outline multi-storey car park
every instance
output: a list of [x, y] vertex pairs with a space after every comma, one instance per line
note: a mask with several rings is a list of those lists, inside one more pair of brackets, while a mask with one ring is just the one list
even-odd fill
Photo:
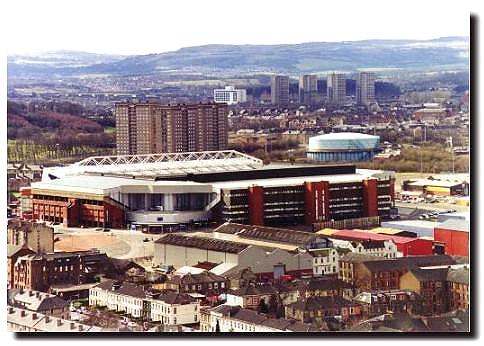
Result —
[[394, 172], [356, 169], [354, 165], [300, 165], [278, 164], [264, 165], [261, 160], [235, 151], [199, 152], [95, 157], [91, 157], [68, 166], [45, 168], [40, 182], [31, 185], [33, 219], [59, 222], [66, 226], [108, 227], [121, 228], [128, 226], [161, 231], [195, 223], [212, 222], [218, 223], [229, 222], [258, 225], [305, 224], [352, 218], [387, 217], [393, 204], [394, 187]]

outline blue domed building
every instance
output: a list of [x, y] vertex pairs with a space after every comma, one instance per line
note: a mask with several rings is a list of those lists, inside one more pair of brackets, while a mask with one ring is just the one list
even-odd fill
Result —
[[379, 147], [380, 137], [378, 136], [349, 132], [343, 132], [339, 133], [332, 133], [315, 136], [310, 138], [307, 150], [307, 158], [312, 160], [323, 161], [363, 161], [373, 159], [375, 153], [379, 151]]

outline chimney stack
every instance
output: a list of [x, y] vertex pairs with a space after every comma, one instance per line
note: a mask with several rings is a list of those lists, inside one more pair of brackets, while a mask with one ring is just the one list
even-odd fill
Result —
[[23, 317], [27, 316], [26, 315], [25, 310], [21, 310], [20, 316]]
[[30, 290], [27, 292], [29, 293], [29, 297], [33, 296], [33, 292], [34, 291]]
[[37, 318], [37, 313], [33, 313], [32, 316], [32, 320], [36, 320]]
[[45, 323], [49, 323], [50, 321], [50, 317], [49, 316], [45, 316]]
[[75, 324], [76, 323], [72, 322], [70, 324], [70, 330], [76, 329], [75, 328]]
[[8, 307], [8, 313], [10, 314], [14, 313], [14, 308], [12, 307]]
[[36, 298], [40, 298], [40, 292], [38, 291], [36, 292], [35, 293]]
[[80, 324], [78, 327], [79, 331], [83, 331], [83, 325]]
[[56, 326], [61, 326], [62, 325], [62, 321], [59, 317], [56, 322], [58, 322], [56, 324], [58, 325]]

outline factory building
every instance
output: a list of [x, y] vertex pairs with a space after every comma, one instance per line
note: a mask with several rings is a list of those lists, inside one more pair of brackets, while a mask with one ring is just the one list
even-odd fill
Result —
[[307, 224], [352, 218], [379, 217], [384, 219], [389, 215], [394, 196], [394, 172], [356, 169], [354, 165], [294, 165], [278, 164], [264, 165], [261, 160], [235, 151], [200, 152], [92, 157], [68, 166], [45, 168], [41, 182], [33, 183], [31, 187], [33, 219], [57, 222], [70, 226], [102, 227], [123, 228], [128, 225], [157, 231], [189, 224], [212, 222], [218, 223], [231, 222], [246, 224], [273, 226], [284, 224]]

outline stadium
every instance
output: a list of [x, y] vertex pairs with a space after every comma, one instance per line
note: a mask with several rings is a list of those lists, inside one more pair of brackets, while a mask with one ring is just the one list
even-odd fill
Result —
[[32, 219], [58, 222], [67, 227], [103, 227], [122, 228], [129, 227], [155, 231], [175, 230], [194, 224], [233, 222], [258, 225], [300, 224], [305, 225], [326, 221], [379, 216], [386, 217], [393, 203], [393, 172], [357, 169], [352, 165], [302, 165], [276, 164], [264, 165], [261, 160], [236, 151], [220, 151], [96, 157], [91, 157], [68, 166], [44, 168], [42, 181], [31, 184]]
[[307, 158], [312, 160], [321, 161], [358, 161], [371, 160], [379, 149], [379, 136], [348, 132], [341, 133], [333, 133], [325, 134], [313, 137], [310, 137], [307, 152]]

